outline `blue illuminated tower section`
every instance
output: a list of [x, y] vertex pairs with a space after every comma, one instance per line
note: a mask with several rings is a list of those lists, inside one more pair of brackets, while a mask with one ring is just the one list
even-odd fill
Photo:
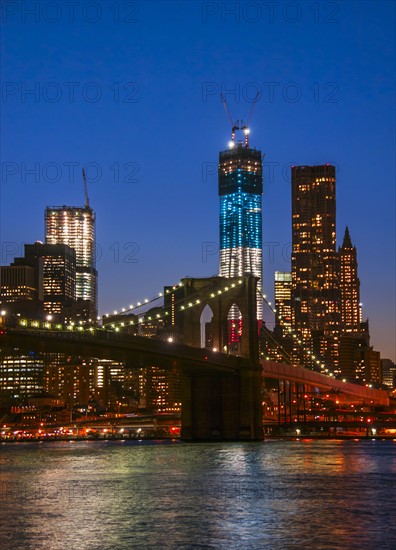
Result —
[[[235, 277], [247, 274], [252, 274], [259, 277], [257, 301], [257, 318], [260, 322], [263, 317], [262, 294], [262, 195], [263, 187], [261, 151], [249, 147], [249, 129], [245, 125], [237, 123], [233, 128], [231, 141], [227, 150], [220, 152], [219, 161], [220, 231], [220, 276], [229, 277]], [[235, 136], [235, 130], [241, 130], [244, 137], [243, 141], [236, 141]], [[239, 318], [233, 310], [229, 318], [234, 321]]]

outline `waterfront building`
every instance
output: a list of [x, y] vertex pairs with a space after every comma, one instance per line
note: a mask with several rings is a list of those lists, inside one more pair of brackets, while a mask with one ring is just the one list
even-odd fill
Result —
[[27, 401], [27, 398], [36, 394], [43, 392], [44, 386], [44, 360], [42, 354], [31, 352], [27, 353], [23, 353], [18, 350], [4, 349], [0, 349], [0, 408], [4, 407], [8, 407], [12, 404], [19, 404]]
[[327, 164], [314, 166], [292, 166], [292, 324], [302, 341], [305, 348], [311, 351], [311, 355], [321, 357], [320, 366], [314, 360], [309, 366], [322, 370], [328, 368], [337, 373], [338, 355], [338, 341], [341, 323], [341, 300], [339, 284], [339, 259], [336, 250], [336, 175], [334, 166]]
[[339, 344], [339, 370], [342, 377], [352, 382], [358, 382], [362, 384], [375, 384], [378, 386], [382, 384], [382, 375], [380, 353], [374, 350], [370, 343], [369, 324], [368, 320], [359, 324], [359, 329], [357, 333], [347, 332], [341, 334]]

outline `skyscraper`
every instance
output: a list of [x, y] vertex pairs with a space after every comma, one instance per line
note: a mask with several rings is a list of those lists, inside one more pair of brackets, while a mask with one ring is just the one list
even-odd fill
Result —
[[292, 274], [289, 272], [283, 272], [275, 271], [275, 298], [276, 320], [276, 324], [281, 326], [287, 329], [291, 328], [292, 312], [291, 303], [292, 281]]
[[[262, 172], [262, 158], [261, 151], [249, 147], [249, 130], [247, 126], [237, 124], [233, 129], [229, 149], [219, 153], [218, 188], [220, 199], [220, 276], [229, 277], [236, 277], [248, 273], [259, 276], [257, 296], [257, 318], [261, 321], [263, 317], [262, 304], [262, 194], [263, 189]], [[244, 134], [244, 141], [235, 141], [235, 130], [242, 130]], [[232, 310], [230, 319], [238, 319], [237, 312]]]
[[336, 250], [336, 182], [334, 166], [328, 164], [317, 166], [292, 166], [292, 312], [294, 329], [300, 334], [304, 344], [316, 355], [325, 359], [326, 366], [333, 368], [337, 365], [338, 345], [341, 317], [340, 311], [339, 260]]
[[95, 213], [86, 203], [85, 207], [73, 207], [69, 206], [51, 207], [47, 207], [45, 213], [45, 235], [46, 243], [51, 244], [66, 244], [75, 249], [76, 255], [76, 299], [88, 302], [90, 306], [90, 317], [95, 320], [97, 313], [97, 275], [95, 257]]
[[29, 266], [34, 269], [35, 275], [35, 283], [39, 291], [39, 298], [43, 301], [44, 311], [48, 314], [52, 314], [57, 315], [59, 319], [63, 316], [65, 307], [73, 304], [75, 300], [76, 258], [75, 250], [65, 244], [44, 244], [40, 242], [36, 242], [33, 244], [25, 244], [24, 249], [25, 253], [23, 258], [15, 258], [13, 265], [18, 266]]
[[360, 282], [357, 273], [358, 266], [357, 259], [356, 247], [352, 245], [349, 230], [347, 225], [345, 232], [342, 247], [339, 248], [340, 268], [341, 311], [341, 316], [342, 332], [355, 333], [359, 332], [361, 319], [360, 304]]

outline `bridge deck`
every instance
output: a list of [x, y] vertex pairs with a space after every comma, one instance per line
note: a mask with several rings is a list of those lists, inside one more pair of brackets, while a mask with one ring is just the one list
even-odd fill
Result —
[[288, 380], [295, 382], [330, 390], [354, 396], [362, 399], [383, 405], [389, 405], [389, 396], [387, 391], [374, 389], [347, 382], [328, 376], [319, 373], [305, 368], [266, 360], [262, 360], [261, 362], [264, 377], [277, 379]]
[[[208, 374], [236, 374], [245, 364], [242, 358], [203, 348], [197, 348], [187, 345], [139, 336], [125, 335], [93, 328], [92, 332], [60, 331], [15, 327], [6, 327], [0, 336], [0, 346], [43, 352], [64, 353], [81, 356], [127, 361], [129, 368], [140, 368], [148, 366], [158, 366], [168, 369], [179, 368], [186, 372]], [[389, 405], [389, 396], [386, 391], [373, 389], [342, 381], [304, 368], [261, 359], [260, 364], [264, 377], [290, 381], [339, 392], [384, 405]]]

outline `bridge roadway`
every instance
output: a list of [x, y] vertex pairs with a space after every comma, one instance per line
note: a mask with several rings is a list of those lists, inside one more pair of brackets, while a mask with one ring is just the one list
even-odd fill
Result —
[[58, 353], [128, 362], [133, 362], [132, 368], [140, 368], [150, 366], [157, 366], [167, 369], [180, 368], [184, 371], [205, 374], [230, 374], [237, 373], [241, 366], [242, 358], [217, 352], [203, 348], [198, 348], [178, 343], [140, 336], [124, 335], [100, 329], [94, 329], [92, 333], [86, 331], [82, 332], [72, 331], [57, 331], [27, 328], [12, 328], [6, 327], [0, 338], [0, 347], [4, 346], [40, 352]]
[[333, 378], [305, 368], [266, 360], [260, 362], [263, 368], [263, 373], [264, 377], [273, 379], [284, 380], [304, 384], [326, 390], [330, 390], [335, 392], [349, 395], [364, 401], [387, 406], [389, 405], [389, 395], [387, 391], [374, 389]]
[[[138, 368], [150, 366], [158, 366], [166, 369], [181, 368], [185, 373], [204, 374], [236, 374], [247, 363], [242, 358], [203, 348], [198, 348], [178, 343], [140, 336], [124, 335], [101, 329], [93, 329], [92, 333], [88, 332], [49, 330], [15, 327], [6, 327], [0, 337], [0, 346], [44, 352], [62, 353], [120, 361], [133, 362], [130, 368]], [[389, 396], [386, 391], [373, 389], [346, 382], [297, 366], [265, 360], [260, 360], [264, 378], [285, 380], [346, 394], [381, 405], [389, 405]]]

